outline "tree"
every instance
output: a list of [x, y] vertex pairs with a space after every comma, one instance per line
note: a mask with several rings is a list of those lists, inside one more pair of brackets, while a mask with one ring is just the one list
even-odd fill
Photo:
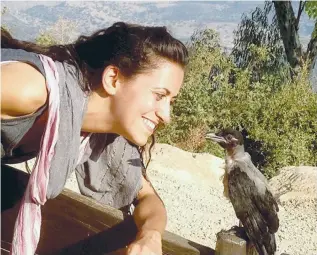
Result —
[[276, 16], [271, 13], [275, 11], [272, 2], [266, 1], [263, 9], [258, 7], [249, 15], [243, 14], [242, 19], [237, 30], [234, 31], [234, 46], [231, 54], [235, 63], [238, 68], [248, 68], [252, 73], [252, 81], [259, 81], [268, 74], [277, 74], [282, 78], [289, 77], [289, 66], [286, 58], [277, 23]]
[[317, 2], [313, 1], [307, 1], [305, 6], [305, 10], [308, 15], [311, 19], [315, 19], [315, 24], [311, 39], [309, 43], [307, 48], [307, 52], [310, 54], [309, 58], [312, 59], [317, 55], [317, 15]]
[[57, 44], [57, 40], [56, 42], [53, 37], [48, 33], [42, 32], [35, 40], [36, 43], [42, 46], [48, 46], [52, 45]]
[[301, 1], [299, 6], [297, 18], [295, 16], [292, 5], [290, 1], [273, 1], [276, 13], [276, 16], [278, 21], [278, 25], [282, 41], [283, 41], [285, 51], [288, 61], [292, 68], [296, 68], [300, 65], [303, 54], [301, 46], [299, 39], [298, 28], [299, 20], [305, 4], [305, 2]]
[[[304, 10], [307, 12], [310, 18], [316, 19], [317, 15], [317, 6], [316, 2], [300, 1], [297, 16], [295, 16], [291, 1], [266, 1], [263, 9], [258, 7], [252, 12], [250, 16], [244, 15], [238, 29], [235, 33], [234, 47], [232, 53], [235, 63], [240, 67], [247, 67], [252, 61], [257, 60], [250, 50], [251, 45], [259, 47], [266, 48], [271, 56], [266, 63], [262, 63], [261, 74], [268, 72], [280, 72], [284, 75], [290, 65], [292, 71], [296, 70], [305, 60], [311, 61], [315, 57], [317, 52], [316, 47], [317, 43], [316, 32], [312, 33], [311, 39], [307, 47], [306, 51], [303, 50], [299, 39], [298, 26]], [[315, 32], [317, 27], [317, 23], [315, 21]]]
[[67, 44], [73, 42], [76, 37], [77, 37], [77, 33], [78, 23], [62, 17], [60, 17], [55, 24], [50, 27], [44, 31], [40, 33], [40, 35], [35, 39], [37, 43], [44, 45], [59, 44]]
[[[8, 10], [9, 9], [5, 6], [4, 6], [1, 11], [1, 14], [2, 16], [6, 14]], [[4, 25], [2, 23], [1, 28], [2, 29], [3, 29], [8, 32], [8, 28]]]
[[[275, 8], [276, 14], [278, 21], [280, 32], [283, 42], [288, 61], [293, 68], [297, 68], [302, 62], [302, 60], [308, 60], [311, 62], [316, 57], [317, 49], [316, 51], [317, 45], [316, 31], [317, 29], [317, 6], [316, 2], [306, 1], [300, 1], [297, 16], [296, 18], [290, 1], [273, 1]], [[301, 50], [298, 33], [298, 25], [304, 9], [309, 17], [315, 20], [315, 26], [311, 36], [311, 38], [305, 53]]]
[[317, 17], [317, 2], [315, 1], [306, 1], [305, 6], [305, 10], [309, 17], [313, 19], [316, 19]]
[[[302, 68], [300, 75], [293, 79], [281, 82], [278, 72], [268, 73], [256, 82], [250, 79], [254, 72], [261, 74], [261, 65], [268, 63], [274, 58], [270, 55], [270, 47], [258, 47], [254, 45], [249, 46], [252, 61], [244, 68], [238, 68], [232, 63], [231, 58], [224, 54], [219, 44], [219, 37], [212, 29], [195, 32], [188, 46], [190, 55], [183, 86], [177, 99], [173, 105], [172, 112], [172, 122], [157, 133], [159, 142], [171, 144], [185, 150], [196, 152], [208, 152], [219, 157], [223, 157], [223, 151], [212, 143], [206, 143], [205, 136], [206, 131], [218, 130], [229, 126], [244, 132], [246, 149], [250, 154], [254, 163], [269, 177], [274, 176], [277, 170], [288, 165], [317, 165], [316, 145], [317, 131], [317, 110], [316, 97], [309, 88], [306, 66]], [[232, 68], [235, 72], [235, 81], [231, 83], [229, 78]], [[265, 36], [258, 33], [260, 39], [264, 40]], [[283, 42], [279, 40], [279, 45], [283, 50]], [[276, 25], [276, 32], [279, 36], [279, 29]], [[285, 63], [288, 64], [285, 53]], [[275, 6], [271, 4], [273, 12]]]

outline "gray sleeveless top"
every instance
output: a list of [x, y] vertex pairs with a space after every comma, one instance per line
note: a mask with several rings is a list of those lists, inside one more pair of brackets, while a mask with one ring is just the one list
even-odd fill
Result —
[[[50, 176], [48, 190], [48, 198], [56, 197], [62, 190], [71, 172], [75, 170], [79, 188], [82, 194], [93, 198], [102, 203], [107, 204], [119, 209], [128, 207], [135, 199], [142, 186], [142, 180], [141, 182], [143, 164], [137, 147], [119, 135], [113, 134], [92, 134], [86, 147], [85, 154], [78, 165], [68, 164], [65, 170], [60, 170], [65, 166], [65, 162], [72, 155], [77, 153], [77, 148], [73, 147], [66, 143], [68, 139], [79, 139], [79, 137], [74, 136], [72, 131], [67, 131], [67, 122], [61, 121], [60, 126], [61, 132], [54, 161], [50, 170]], [[43, 112], [47, 106], [45, 105], [35, 113], [30, 115], [8, 120], [2, 120], [1, 131], [1, 164], [22, 162], [36, 156], [39, 151], [40, 143], [40, 139], [31, 146], [26, 149], [18, 145], [19, 143], [32, 126], [36, 120]], [[79, 88], [78, 81], [74, 71], [74, 67], [55, 61], [60, 75], [60, 90], [64, 90], [64, 84], [67, 84], [68, 90], [60, 95], [62, 103], [70, 98], [65, 98], [73, 86], [77, 87], [72, 91], [72, 96], [80, 97], [76, 101], [81, 102], [81, 98], [83, 94]], [[10, 49], [1, 49], [2, 61], [15, 60], [29, 63], [35, 67], [45, 76], [45, 72], [41, 62], [37, 54], [27, 52], [22, 50]], [[67, 117], [67, 112], [76, 112], [76, 109], [71, 109], [71, 105], [77, 102], [63, 104], [61, 111], [61, 120]], [[80, 130], [82, 120], [80, 116], [75, 118], [76, 121], [70, 119], [75, 125], [76, 130]], [[65, 147], [73, 149], [73, 151], [67, 151]], [[82, 97], [82, 101], [86, 100]]]

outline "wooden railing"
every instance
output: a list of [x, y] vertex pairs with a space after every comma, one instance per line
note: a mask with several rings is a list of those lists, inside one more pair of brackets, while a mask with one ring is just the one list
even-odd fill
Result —
[[[90, 254], [96, 255], [107, 254], [119, 255], [123, 251], [124, 247], [134, 240], [136, 233], [136, 227], [132, 218], [128, 218], [124, 219], [120, 211], [108, 206], [103, 205], [91, 199], [66, 189], [56, 198], [48, 201], [42, 208], [42, 224], [40, 241], [36, 253], [40, 255], [74, 254], [78, 255], [83, 254], [87, 255]], [[1, 254], [6, 254], [10, 247], [15, 219], [19, 208], [19, 202], [22, 196], [28, 180], [28, 174], [7, 166], [2, 166], [1, 173], [1, 246], [2, 250]], [[191, 241], [169, 232], [165, 231], [163, 238], [163, 253], [167, 255], [214, 255], [215, 250]]]

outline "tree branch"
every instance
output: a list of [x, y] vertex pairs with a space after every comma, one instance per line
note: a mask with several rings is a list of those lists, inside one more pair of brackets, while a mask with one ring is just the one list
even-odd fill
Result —
[[312, 60], [316, 57], [317, 51], [317, 21], [315, 23], [314, 31], [312, 33], [310, 41], [308, 44], [306, 53], [306, 57], [311, 60]]
[[301, 0], [299, 4], [298, 12], [295, 25], [296, 27], [297, 32], [299, 28], [299, 25], [300, 17], [305, 6], [306, 2], [307, 1], [303, 1]]

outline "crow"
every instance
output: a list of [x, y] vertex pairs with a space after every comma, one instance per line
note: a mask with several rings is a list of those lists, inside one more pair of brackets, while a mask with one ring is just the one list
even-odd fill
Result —
[[224, 195], [229, 199], [232, 204], [237, 217], [241, 222], [248, 237], [255, 247], [259, 255], [274, 255], [276, 251], [276, 245], [275, 234], [279, 228], [278, 205], [269, 188], [267, 180], [263, 174], [252, 163], [250, 155], [244, 149], [244, 140], [242, 134], [238, 131], [231, 128], [226, 128], [215, 134], [211, 133], [206, 134], [206, 138], [218, 143], [226, 151], [225, 166], [225, 172], [223, 180], [224, 186]]

